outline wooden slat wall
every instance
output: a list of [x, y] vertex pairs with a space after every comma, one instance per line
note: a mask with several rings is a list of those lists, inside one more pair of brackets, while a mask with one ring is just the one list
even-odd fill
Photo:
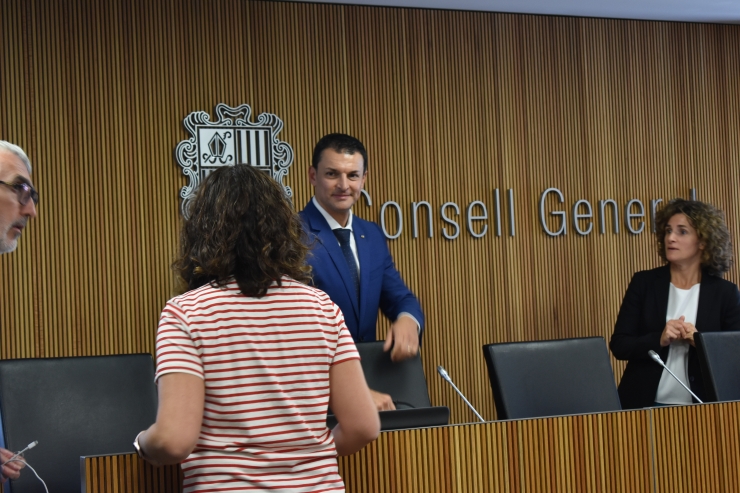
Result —
[[[740, 453], [739, 402], [611, 413], [453, 426], [381, 433], [378, 439], [356, 454], [339, 459], [339, 468], [349, 493], [379, 493], [403, 491], [426, 492], [533, 492], [556, 491], [579, 492], [651, 492], [662, 493], [733, 492], [737, 490]], [[111, 492], [150, 493], [179, 491], [178, 466], [154, 469], [133, 455], [85, 458], [86, 493]]]
[[[609, 338], [622, 296], [633, 271], [659, 265], [649, 233], [627, 234], [623, 209], [628, 201], [687, 196], [690, 188], [725, 210], [734, 238], [738, 233], [740, 146], [740, 26], [651, 22], [231, 0], [94, 1], [5, 0], [0, 5], [0, 137], [24, 146], [35, 165], [34, 179], [41, 194], [38, 217], [23, 235], [18, 252], [0, 257], [1, 357], [6, 358], [87, 355], [152, 351], [159, 310], [177, 288], [169, 266], [177, 248], [179, 190], [186, 182], [172, 156], [176, 143], [189, 137], [180, 121], [193, 110], [212, 112], [216, 103], [251, 104], [254, 115], [272, 111], [286, 122], [281, 138], [293, 146], [296, 160], [286, 180], [300, 209], [312, 194], [305, 175], [314, 142], [327, 131], [344, 131], [361, 136], [370, 151], [368, 189], [374, 204], [358, 204], [356, 214], [377, 221], [382, 203], [393, 200], [403, 207], [404, 231], [390, 246], [398, 267], [422, 302], [428, 319], [422, 354], [433, 404], [451, 406], [453, 423], [473, 420], [473, 416], [433, 371], [441, 363], [487, 419], [496, 417], [480, 348], [485, 343], [599, 335]], [[574, 234], [570, 210], [577, 199], [589, 199], [596, 214], [599, 199], [614, 199], [620, 206], [620, 234], [600, 234], [598, 221], [588, 237]], [[538, 220], [539, 194], [553, 186], [565, 194], [564, 205], [549, 197], [547, 208], [568, 211], [568, 235], [552, 238], [544, 234]], [[488, 205], [488, 235], [477, 240], [465, 231], [465, 208], [475, 199]], [[428, 201], [435, 208], [431, 239], [422, 220], [419, 239], [411, 236], [411, 202]], [[439, 208], [449, 200], [461, 206], [459, 239], [444, 240]], [[494, 189], [500, 190], [502, 236], [495, 235]], [[511, 188], [515, 201], [515, 236], [511, 236], [506, 192]], [[617, 380], [624, 364], [614, 361]], [[384, 336], [389, 324], [380, 323], [379, 336]], [[737, 268], [727, 277], [737, 282]]]
[[[356, 454], [339, 459], [339, 469], [349, 493], [379, 493], [399, 491], [429, 492], [540, 491], [597, 492], [615, 491], [653, 492], [653, 465], [650, 459], [649, 411], [631, 412], [454, 426], [381, 433], [378, 439]], [[180, 491], [177, 474], [180, 466], [153, 468], [133, 455], [84, 458], [86, 493], [111, 492], [148, 493]]]
[[136, 454], [128, 454], [124, 455], [89, 457], [81, 458], [84, 484], [81, 491], [90, 493], [94, 492], [117, 493], [177, 493], [182, 491], [182, 472], [180, 466], [157, 467], [153, 466], [139, 458]]
[[740, 483], [740, 416], [737, 402], [701, 407], [675, 407], [656, 409], [653, 416], [655, 424], [654, 429], [656, 480], [656, 492], [663, 493], [679, 491], [704, 492], [736, 492]]
[[649, 410], [636, 412], [514, 421], [381, 433], [378, 440], [353, 456], [340, 458], [340, 472], [350, 492], [434, 491], [439, 492], [496, 491], [559, 491], [580, 492], [627, 491], [652, 491], [652, 467], [650, 455]]

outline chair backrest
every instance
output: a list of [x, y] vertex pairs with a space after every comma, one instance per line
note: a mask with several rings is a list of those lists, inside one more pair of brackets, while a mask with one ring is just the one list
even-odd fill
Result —
[[605, 342], [602, 337], [583, 338], [513, 343], [491, 344], [483, 346], [484, 353], [494, 397], [498, 419], [517, 419], [622, 410]]
[[426, 381], [421, 360], [418, 354], [414, 357], [397, 363], [392, 362], [390, 358], [390, 352], [383, 352], [384, 341], [365, 343], [358, 343], [357, 348], [361, 358], [361, 363], [366, 380], [370, 389], [388, 394], [392, 397], [397, 409], [405, 409], [431, 407]]
[[735, 401], [740, 399], [740, 332], [697, 332], [694, 337], [702, 374], [707, 402]]
[[[79, 493], [81, 485], [80, 470], [80, 456], [134, 452], [132, 443], [137, 433], [151, 425], [156, 417], [157, 399], [153, 360], [150, 354], [10, 360], [0, 361], [0, 414], [6, 449], [18, 451], [34, 440], [38, 440], [38, 446], [26, 453], [25, 458], [47, 484], [49, 491], [56, 493]], [[19, 480], [11, 481], [11, 493], [35, 493], [44, 491], [43, 486], [29, 470], [25, 468]]]

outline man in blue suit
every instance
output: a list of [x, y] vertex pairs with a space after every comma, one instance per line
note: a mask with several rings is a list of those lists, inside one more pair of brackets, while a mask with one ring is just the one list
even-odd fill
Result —
[[[309, 169], [309, 179], [315, 190], [314, 196], [301, 213], [307, 232], [312, 243], [312, 250], [308, 261], [312, 265], [314, 285], [327, 293], [343, 312], [346, 324], [356, 342], [369, 342], [375, 340], [378, 309], [393, 322], [386, 338], [384, 350], [391, 350], [391, 360], [398, 361], [415, 356], [418, 351], [423, 330], [424, 317], [418, 300], [405, 284], [395, 267], [383, 234], [378, 225], [354, 216], [351, 209], [360, 196], [367, 174], [367, 154], [362, 142], [346, 134], [329, 134], [322, 138], [314, 148], [312, 165]], [[373, 393], [379, 410], [394, 408], [388, 395]]]

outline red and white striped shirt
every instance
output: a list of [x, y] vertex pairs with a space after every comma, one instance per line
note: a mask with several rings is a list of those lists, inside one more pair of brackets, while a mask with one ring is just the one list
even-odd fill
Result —
[[156, 377], [175, 372], [189, 373], [205, 380], [205, 407], [202, 427], [195, 450], [181, 465], [184, 476], [184, 492], [279, 491], [293, 492], [344, 491], [344, 485], [338, 473], [335, 444], [326, 423], [329, 394], [329, 370], [331, 365], [359, 357], [340, 310], [324, 292], [284, 277], [280, 288], [275, 283], [262, 298], [245, 297], [234, 281], [222, 289], [207, 285], [171, 299], [163, 309], [158, 328]]

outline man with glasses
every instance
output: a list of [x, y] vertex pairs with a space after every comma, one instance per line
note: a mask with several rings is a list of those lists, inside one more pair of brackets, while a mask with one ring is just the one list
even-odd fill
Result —
[[38, 194], [32, 185], [30, 176], [31, 172], [31, 166], [30, 161], [23, 150], [19, 147], [9, 142], [0, 140], [0, 254], [12, 252], [17, 246], [18, 240], [29, 219], [36, 216], [36, 205], [38, 201]]
[[[36, 216], [36, 205], [38, 201], [38, 194], [32, 185], [30, 177], [31, 171], [31, 165], [29, 159], [21, 148], [4, 140], [0, 140], [0, 254], [11, 252], [17, 247], [18, 240], [29, 219]], [[4, 482], [7, 478], [16, 479], [20, 476], [20, 471], [23, 465], [19, 462], [6, 462], [14, 458], [14, 453], [0, 447], [1, 478]]]

